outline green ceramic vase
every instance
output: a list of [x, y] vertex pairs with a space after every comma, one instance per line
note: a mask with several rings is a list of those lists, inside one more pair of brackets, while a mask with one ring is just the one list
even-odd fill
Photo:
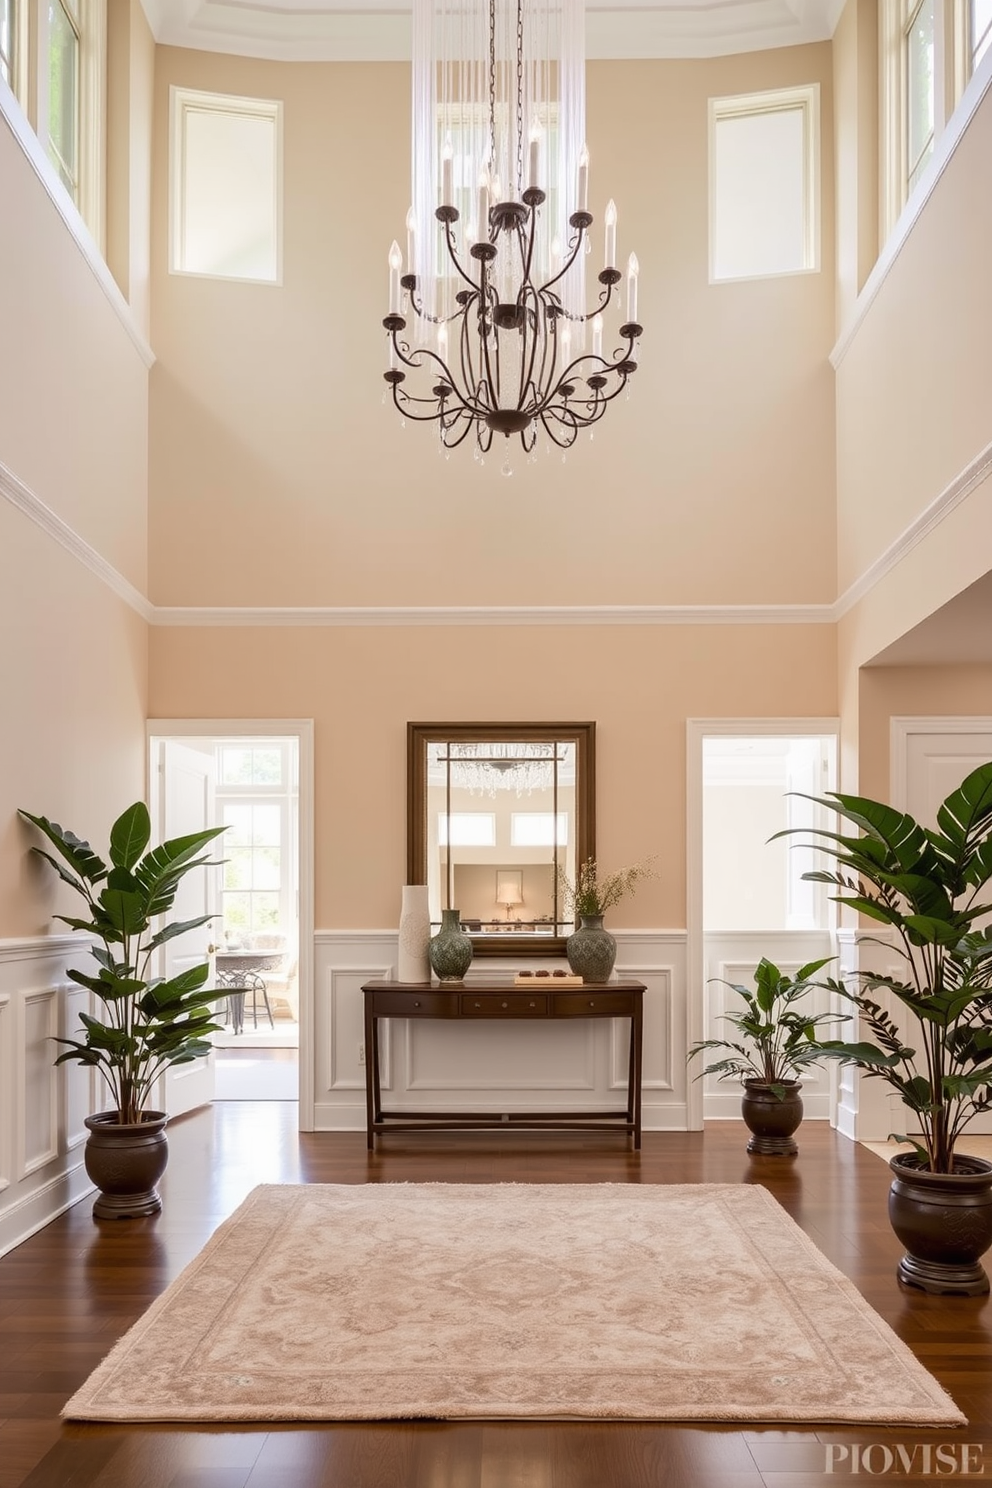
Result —
[[460, 930], [460, 913], [458, 909], [444, 909], [442, 913], [442, 923], [439, 932], [431, 938], [429, 945], [429, 955], [431, 966], [441, 982], [461, 983], [473, 959], [473, 947], [470, 937]]
[[566, 939], [566, 953], [570, 969], [574, 974], [581, 975], [584, 983], [604, 983], [609, 980], [615, 962], [617, 947], [614, 937], [603, 928], [603, 915], [579, 915], [579, 928]]

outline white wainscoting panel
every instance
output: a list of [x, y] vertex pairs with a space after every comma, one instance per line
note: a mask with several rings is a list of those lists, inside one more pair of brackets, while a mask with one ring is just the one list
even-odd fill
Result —
[[88, 1072], [74, 1065], [53, 1066], [58, 1050], [52, 1037], [78, 1021], [79, 999], [88, 996], [67, 980], [66, 965], [80, 954], [79, 936], [57, 935], [0, 940], [0, 1255], [15, 1246], [93, 1189], [83, 1166], [81, 1119], [89, 1112], [92, 1084]]
[[[724, 1014], [742, 1009], [741, 998], [723, 982], [742, 985], [753, 990], [753, 974], [762, 957], [767, 957], [783, 971], [793, 976], [804, 964], [836, 953], [829, 932], [791, 931], [752, 932], [729, 931], [707, 933], [704, 937], [705, 995], [704, 1038], [736, 1038], [734, 1027], [722, 1020]], [[836, 1076], [828, 1061], [822, 1068], [811, 1067], [802, 1075], [804, 1119], [829, 1119]], [[741, 1087], [736, 1077], [721, 1080], [715, 1074], [704, 1077], [704, 1119], [741, 1119]], [[723, 1051], [716, 1049], [694, 1058], [690, 1072], [694, 1077], [704, 1065], [724, 1058]], [[831, 1010], [830, 994], [824, 991], [812, 994], [812, 1008], [817, 1012]], [[825, 976], [838, 974], [836, 961], [822, 970]], [[824, 1036], [831, 1037], [831, 1029], [824, 1025]]]
[[[618, 1109], [618, 1090], [625, 1089], [629, 1030], [627, 1020], [498, 1021], [456, 1022], [391, 1019], [380, 1022], [380, 1073], [388, 1109], [474, 1110], [492, 1112]], [[317, 1130], [365, 1130], [365, 1069], [359, 1058], [364, 1045], [363, 981], [395, 977], [397, 938], [396, 931], [318, 931], [315, 937], [315, 1126]], [[686, 1126], [685, 1029], [685, 932], [622, 931], [615, 932], [618, 943], [617, 974], [637, 977], [646, 984], [643, 1115], [645, 1129], [683, 1130]], [[494, 972], [509, 974], [536, 964], [523, 953], [519, 958], [475, 961], [465, 980], [468, 986]]]

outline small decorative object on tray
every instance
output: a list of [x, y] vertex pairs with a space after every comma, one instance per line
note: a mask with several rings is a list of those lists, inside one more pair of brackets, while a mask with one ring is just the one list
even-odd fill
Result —
[[582, 985], [583, 978], [562, 969], [550, 970], [543, 969], [534, 971], [522, 971], [517, 973], [514, 978], [514, 985], [532, 986], [535, 982], [550, 983], [559, 987], [565, 986]]

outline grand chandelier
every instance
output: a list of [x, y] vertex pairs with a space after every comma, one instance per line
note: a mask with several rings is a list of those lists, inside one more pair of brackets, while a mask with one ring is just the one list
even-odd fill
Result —
[[604, 215], [604, 250], [596, 303], [587, 307], [584, 282], [593, 216], [588, 210], [589, 158], [585, 145], [584, 14], [582, 0], [413, 0], [413, 204], [408, 215], [406, 263], [397, 241], [389, 251], [388, 369], [383, 373], [398, 411], [409, 419], [436, 423], [442, 446], [453, 449], [473, 433], [478, 457], [489, 451], [495, 434], [518, 435], [524, 451], [534, 451], [541, 429], [557, 447], [568, 449], [582, 430], [594, 426], [636, 369], [641, 325], [637, 322], [638, 262], [632, 253], [627, 264], [625, 312], [616, 334], [606, 328], [619, 313], [623, 273], [617, 266], [617, 212], [611, 200]]

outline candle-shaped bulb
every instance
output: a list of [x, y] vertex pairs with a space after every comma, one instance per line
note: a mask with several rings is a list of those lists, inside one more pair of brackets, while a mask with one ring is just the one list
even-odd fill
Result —
[[635, 253], [631, 253], [628, 262], [627, 291], [627, 321], [634, 324], [637, 320], [639, 263]]
[[580, 152], [578, 160], [578, 186], [577, 191], [578, 205], [577, 210], [586, 212], [588, 208], [589, 153], [588, 147], [584, 144]]
[[442, 166], [441, 205], [448, 206], [453, 205], [453, 161], [454, 149], [450, 135], [446, 137], [441, 156]]
[[592, 352], [594, 357], [602, 358], [603, 321], [602, 315], [597, 313], [592, 320]]
[[527, 185], [531, 189], [539, 189], [541, 139], [542, 133], [540, 125], [536, 122], [531, 125], [529, 136], [528, 175]]
[[416, 274], [416, 219], [413, 207], [411, 205], [406, 217], [407, 245], [407, 274]]
[[605, 227], [605, 268], [615, 268], [616, 254], [616, 241], [617, 211], [615, 203], [611, 197], [607, 206], [604, 219]]
[[402, 255], [398, 243], [394, 240], [391, 245], [388, 257], [389, 271], [389, 314], [396, 315], [401, 314], [401, 301], [400, 272], [402, 265]]
[[490, 209], [489, 200], [490, 180], [488, 172], [483, 169], [478, 176], [478, 223], [479, 241], [485, 242], [489, 236], [489, 221]]

